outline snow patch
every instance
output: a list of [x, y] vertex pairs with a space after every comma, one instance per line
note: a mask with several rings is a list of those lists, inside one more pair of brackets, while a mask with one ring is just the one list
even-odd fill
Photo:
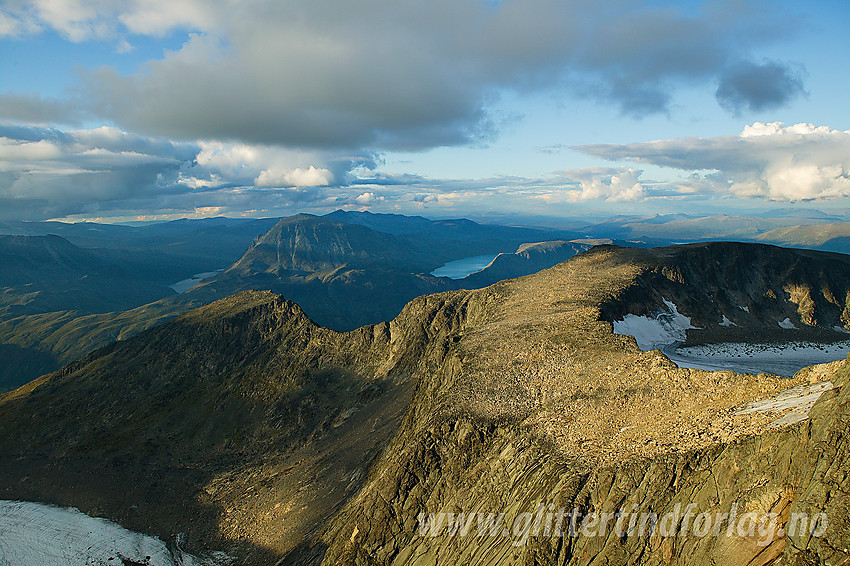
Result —
[[802, 385], [788, 389], [771, 398], [751, 403], [735, 413], [739, 415], [755, 413], [779, 413], [788, 411], [785, 415], [770, 423], [768, 428], [775, 428], [795, 424], [806, 419], [814, 404], [823, 393], [834, 388], [833, 383], [828, 381], [809, 385]]
[[829, 344], [801, 341], [773, 344], [741, 343], [723, 343], [684, 347], [667, 346], [661, 350], [669, 359], [681, 367], [714, 371], [721, 370], [730, 370], [740, 373], [749, 373], [753, 374], [764, 372], [789, 378], [802, 368], [812, 365], [831, 362], [847, 358], [850, 353], [850, 341], [846, 340]]
[[733, 326], [738, 326], [738, 325], [727, 318], [726, 315], [723, 315], [723, 319], [722, 320], [719, 324], [720, 324], [720, 326], [728, 327]]
[[662, 346], [686, 341], [686, 330], [691, 329], [697, 329], [691, 323], [691, 318], [679, 313], [677, 307], [673, 302], [663, 299], [668, 312], [661, 312], [653, 318], [646, 316], [640, 316], [632, 314], [627, 314], [622, 321], [613, 321], [614, 334], [627, 335], [634, 337], [639, 347], [645, 351], [656, 349]]
[[781, 328], [786, 329], [796, 329], [796, 327], [789, 318], [785, 317], [787, 318], [782, 321], [779, 321], [778, 324]]
[[740, 309], [748, 313], [750, 312], [749, 307], [745, 306], [739, 306]]
[[201, 558], [185, 553], [178, 548], [169, 550], [162, 540], [126, 529], [105, 519], [90, 517], [72, 508], [62, 508], [31, 502], [0, 500], [0, 564], [19, 566], [55, 566], [136, 563], [152, 566], [225, 566], [233, 563], [233, 559], [220, 552], [213, 553], [209, 558]]

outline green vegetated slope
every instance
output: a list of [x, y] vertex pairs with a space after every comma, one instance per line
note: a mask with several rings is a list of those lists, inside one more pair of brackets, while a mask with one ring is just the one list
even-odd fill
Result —
[[[778, 555], [791, 562], [840, 563], [847, 547], [847, 480], [848, 368], [841, 362], [802, 371], [792, 379], [677, 368], [658, 352], [641, 352], [630, 337], [613, 335], [604, 314], [663, 266], [677, 266], [680, 301], [703, 260], [690, 245], [654, 251], [602, 246], [536, 274], [472, 291], [452, 291], [413, 299], [393, 321], [342, 333], [318, 327], [294, 304], [270, 292], [244, 292], [187, 313], [177, 319], [110, 346], [0, 398], [0, 498], [48, 501], [108, 517], [130, 528], [168, 538], [178, 531], [187, 533], [189, 550], [224, 549], [242, 564], [429, 564], [545, 564], [766, 563]], [[679, 503], [694, 503], [699, 511], [727, 511], [732, 503], [757, 513], [825, 510], [831, 522], [823, 538], [790, 539], [782, 533], [762, 547], [749, 537], [537, 537], [517, 546], [511, 537], [420, 537], [416, 528], [420, 512], [505, 512], [509, 521], [541, 504], [601, 511], [633, 506], [661, 514]], [[835, 386], [816, 403], [810, 418], [784, 428], [767, 428], [775, 414], [738, 414], [736, 409], [794, 386], [827, 381]], [[846, 297], [847, 288], [839, 288], [846, 269], [836, 264], [827, 282], [835, 297]], [[805, 270], [806, 261], [830, 258], [814, 252], [798, 261], [818, 290], [818, 269]], [[784, 271], [769, 285], [790, 286], [796, 271]], [[753, 246], [737, 244], [724, 251], [746, 257]], [[734, 279], [725, 284], [725, 293], [745, 292]], [[778, 259], [798, 252], [771, 248]]]
[[107, 225], [94, 223], [16, 222], [0, 226], [0, 231], [14, 235], [0, 236], [0, 358], [0, 391], [15, 387], [114, 340], [126, 337], [204, 303], [197, 298], [177, 297], [169, 285], [198, 273], [227, 267], [241, 255], [252, 240], [275, 223], [276, 219], [250, 220], [208, 219], [178, 221], [146, 226]]
[[76, 311], [61, 311], [13, 317], [0, 321], [0, 347], [15, 356], [16, 362], [0, 368], [0, 391], [21, 385], [39, 376], [54, 370], [116, 340], [124, 340], [142, 331], [167, 321], [192, 308], [204, 305], [205, 301], [177, 295], [125, 311], [91, 314], [87, 314]]

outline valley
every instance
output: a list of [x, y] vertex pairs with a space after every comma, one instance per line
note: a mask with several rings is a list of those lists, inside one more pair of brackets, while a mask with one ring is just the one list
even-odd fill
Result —
[[[103, 231], [110, 239], [89, 235], [92, 228], [70, 226], [57, 230], [82, 243], [129, 246], [126, 250], [78, 247], [59, 236], [9, 236], [8, 275], [37, 284], [3, 287], [0, 297], [8, 297], [5, 309], [0, 302], [0, 345], [8, 351], [10, 363], [0, 369], [0, 391], [17, 386], [116, 340], [126, 338], [198, 306], [246, 289], [272, 290], [298, 302], [317, 323], [342, 331], [394, 318], [408, 301], [422, 294], [452, 289], [484, 287], [504, 278], [525, 275], [553, 265], [591, 247], [587, 245], [558, 243], [545, 249], [518, 243], [523, 238], [546, 238], [563, 232], [484, 226], [471, 222], [432, 222], [425, 219], [393, 215], [359, 216], [383, 231], [377, 231], [359, 223], [345, 223], [329, 217], [298, 215], [270, 221], [174, 223], [146, 228], [109, 227]], [[472, 253], [497, 250], [503, 257], [493, 267], [457, 281], [428, 275], [437, 266]], [[41, 250], [41, 257], [31, 252], [43, 241], [77, 256], [57, 264], [55, 250]], [[222, 239], [245, 242], [247, 249], [232, 258], [233, 242], [223, 245]], [[41, 276], [59, 268], [67, 271], [45, 279]], [[228, 260], [233, 263], [226, 269], [210, 269]], [[153, 251], [140, 251], [133, 246], [151, 245]], [[221, 246], [217, 256], [210, 246]], [[263, 228], [267, 231], [254, 235], [254, 230]], [[56, 229], [53, 222], [42, 229]]]

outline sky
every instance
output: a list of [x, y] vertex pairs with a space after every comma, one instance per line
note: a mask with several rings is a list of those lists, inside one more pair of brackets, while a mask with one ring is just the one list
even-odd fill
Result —
[[850, 3], [843, 0], [801, 2], [738, 0], [701, 1], [439, 0], [89, 0], [0, 0], [0, 220], [138, 221], [219, 216], [270, 217], [306, 212], [319, 214], [338, 209], [417, 214], [432, 218], [594, 217], [667, 213], [734, 214], [819, 210], [846, 215], [850, 207], [850, 40], [844, 28], [850, 20]]

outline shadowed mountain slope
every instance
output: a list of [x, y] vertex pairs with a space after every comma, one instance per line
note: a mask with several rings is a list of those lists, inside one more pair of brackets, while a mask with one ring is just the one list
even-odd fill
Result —
[[591, 248], [590, 244], [573, 242], [557, 241], [522, 244], [513, 254], [504, 253], [500, 254], [484, 269], [457, 281], [461, 287], [473, 289], [488, 286], [501, 280], [524, 276], [545, 269], [549, 268]]
[[353, 329], [368, 323], [391, 319], [398, 314], [406, 303], [416, 296], [452, 288], [452, 283], [448, 280], [432, 277], [426, 274], [444, 261], [445, 252], [432, 245], [418, 245], [411, 241], [364, 227], [309, 215], [297, 215], [281, 220], [253, 244], [234, 265], [212, 281], [198, 286], [186, 295], [212, 299], [226, 296], [241, 290], [262, 289], [281, 293], [301, 305], [311, 318], [323, 325], [342, 330]]
[[[604, 306], [604, 317], [610, 321], [622, 319], [625, 314], [652, 315], [665, 309], [664, 300], [670, 301], [690, 317], [697, 329], [689, 331], [688, 336], [692, 341], [740, 338], [744, 340], [834, 339], [847, 337], [844, 331], [850, 327], [850, 255], [782, 248], [766, 245], [717, 242], [674, 246], [645, 253], [640, 250], [628, 250], [644, 267], [642, 275], [630, 287]], [[783, 328], [784, 323], [797, 329]]]
[[57, 310], [76, 310], [91, 313], [125, 309], [175, 294], [166, 284], [174, 278], [185, 274], [178, 262], [156, 253], [132, 253], [115, 250], [79, 248], [61, 237], [55, 236], [0, 236], [0, 262], [4, 266], [0, 273], [0, 312], [7, 314], [32, 314]]
[[551, 266], [589, 248], [589, 245], [561, 242], [527, 245], [514, 254], [503, 254], [484, 270], [459, 281], [428, 275], [432, 270], [457, 256], [456, 246], [447, 247], [440, 241], [423, 238], [406, 237], [373, 230], [364, 226], [303, 214], [283, 219], [256, 241], [232, 267], [214, 279], [195, 288], [187, 296], [218, 298], [245, 289], [264, 289], [280, 293], [301, 305], [309, 316], [319, 324], [339, 330], [349, 330], [366, 324], [393, 319], [407, 302], [419, 295], [458, 288], [477, 288], [486, 286], [505, 278], [529, 274]]
[[411, 241], [384, 234], [356, 224], [348, 224], [306, 214], [300, 214], [280, 220], [254, 243], [249, 249], [228, 271], [249, 277], [262, 273], [280, 273], [287, 270], [302, 272], [320, 272], [334, 269], [342, 265], [368, 266], [377, 264], [395, 266], [399, 269], [420, 270], [433, 269], [442, 258], [440, 253], [423, 246], [417, 246]]
[[36, 236], [53, 235], [61, 236], [77, 246], [87, 248], [104, 248], [136, 252], [165, 254], [172, 262], [178, 261], [188, 275], [227, 267], [239, 257], [254, 239], [269, 229], [278, 219], [249, 219], [207, 218], [203, 219], [184, 219], [167, 222], [132, 226], [86, 222], [72, 223], [50, 221], [42, 222], [18, 222], [0, 225], [0, 234]]
[[[804, 370], [792, 379], [678, 368], [657, 351], [641, 352], [632, 338], [613, 334], [605, 313], [645, 278], [675, 266], [683, 275], [678, 292], [703, 296], [707, 289], [683, 276], [706, 262], [688, 246], [649, 251], [602, 246], [539, 273], [473, 291], [453, 291], [413, 299], [393, 321], [342, 333], [315, 326], [293, 303], [266, 291], [241, 293], [190, 312], [173, 321], [106, 348], [0, 398], [0, 496], [73, 505], [138, 530], [163, 536], [186, 531], [189, 550], [223, 549], [252, 564], [418, 564], [586, 564], [594, 557], [612, 564], [711, 563], [748, 564], [757, 557], [839, 563], [847, 546], [848, 477], [842, 471], [850, 460], [846, 431], [850, 416], [845, 363]], [[823, 537], [790, 538], [778, 532], [761, 547], [748, 534], [717, 538], [638, 536], [534, 537], [521, 546], [508, 537], [418, 536], [418, 514], [445, 511], [502, 511], [510, 521], [540, 504], [612, 512], [620, 507], [664, 513], [678, 503], [694, 503], [701, 512], [727, 511], [733, 502], [755, 513], [823, 510], [832, 522]], [[770, 429], [778, 415], [737, 410], [792, 386], [830, 383], [807, 420]], [[812, 286], [819, 282], [817, 263], [831, 256], [736, 244], [707, 251], [719, 255], [787, 254]], [[836, 263], [827, 282], [837, 297], [847, 269]], [[786, 270], [764, 285], [782, 288], [796, 271]], [[753, 263], [754, 277], [768, 278], [764, 264]]]

